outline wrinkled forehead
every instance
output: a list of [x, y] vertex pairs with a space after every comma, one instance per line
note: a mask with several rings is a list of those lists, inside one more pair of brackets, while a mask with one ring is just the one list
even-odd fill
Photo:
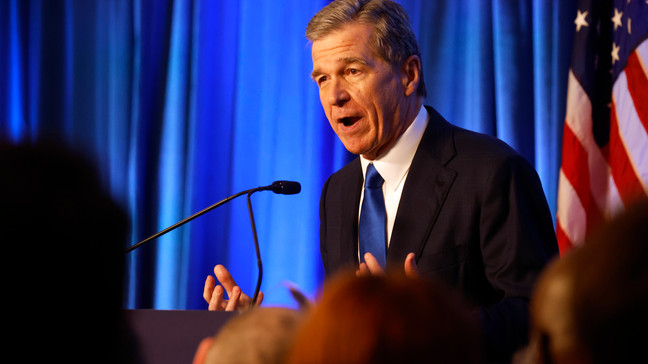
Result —
[[383, 60], [381, 56], [375, 52], [372, 41], [373, 27], [359, 23], [351, 23], [347, 25], [315, 40], [311, 45], [311, 52], [313, 64], [313, 72], [319, 72], [318, 68], [325, 64], [346, 64], [359, 62], [369, 64], [378, 59]]
[[324, 48], [328, 48], [343, 44], [352, 45], [359, 47], [366, 47], [370, 46], [373, 35], [373, 27], [362, 23], [354, 22], [352, 23], [348, 23], [338, 28], [333, 29], [316, 39], [312, 41], [311, 46], [312, 53], [318, 51]]

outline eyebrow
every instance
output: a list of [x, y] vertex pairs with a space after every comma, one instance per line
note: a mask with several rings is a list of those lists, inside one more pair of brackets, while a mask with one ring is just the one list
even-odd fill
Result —
[[[346, 66], [356, 63], [363, 65], [368, 66], [368, 64], [364, 59], [353, 57], [345, 57], [337, 60]], [[311, 74], [311, 78], [314, 80], [323, 73], [317, 69], [314, 69]]]

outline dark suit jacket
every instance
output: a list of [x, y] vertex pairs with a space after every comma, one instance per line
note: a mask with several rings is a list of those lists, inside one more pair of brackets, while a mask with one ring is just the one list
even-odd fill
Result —
[[[427, 107], [430, 120], [412, 162], [399, 205], [387, 254], [388, 268], [402, 269], [406, 254], [414, 251], [419, 272], [424, 276], [440, 277], [463, 293], [469, 302], [479, 307], [486, 340], [487, 357], [505, 360], [527, 340], [528, 328], [527, 301], [537, 277], [547, 261], [558, 252], [553, 223], [539, 179], [534, 169], [524, 158], [503, 142], [495, 138], [463, 129], [450, 124], [432, 108]], [[323, 187], [320, 204], [320, 220], [321, 254], [327, 276], [346, 266], [357, 265], [358, 209], [363, 180], [360, 160], [357, 158], [329, 178]]]

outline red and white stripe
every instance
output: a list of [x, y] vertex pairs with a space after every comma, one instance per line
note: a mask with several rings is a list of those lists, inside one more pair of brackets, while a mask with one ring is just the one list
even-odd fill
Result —
[[601, 222], [608, 219], [639, 198], [648, 196], [648, 40], [642, 43], [630, 56], [626, 67], [614, 83], [612, 93], [610, 135], [609, 143], [601, 149], [595, 142], [592, 132], [591, 102], [574, 75], [570, 72], [568, 87], [567, 109], [563, 139], [562, 163], [559, 180], [557, 223], [556, 229], [561, 255], [572, 247], [582, 244], [587, 234]]

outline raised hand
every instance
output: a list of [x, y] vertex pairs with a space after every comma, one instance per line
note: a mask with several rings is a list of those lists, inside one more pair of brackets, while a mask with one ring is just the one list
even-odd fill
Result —
[[[357, 276], [370, 275], [368, 274], [377, 275], [384, 274], [384, 271], [375, 258], [371, 253], [365, 253], [364, 258], [365, 262], [360, 264], [359, 268], [355, 271]], [[418, 269], [417, 268], [414, 253], [409, 253], [406, 258], [404, 264], [404, 272], [407, 277], [414, 278], [419, 277]]]
[[[203, 297], [209, 305], [208, 311], [233, 311], [235, 310], [242, 311], [249, 309], [252, 301], [250, 297], [241, 291], [240, 287], [236, 283], [227, 269], [221, 265], [216, 265], [214, 268], [215, 277], [210, 275], [206, 278], [204, 289]], [[263, 299], [263, 293], [259, 292], [256, 305], [260, 305]], [[227, 300], [223, 295], [227, 292]], [[218, 280], [221, 285], [216, 284]]]

